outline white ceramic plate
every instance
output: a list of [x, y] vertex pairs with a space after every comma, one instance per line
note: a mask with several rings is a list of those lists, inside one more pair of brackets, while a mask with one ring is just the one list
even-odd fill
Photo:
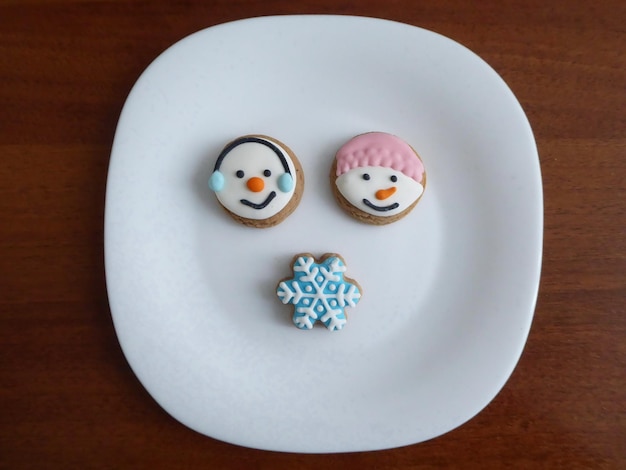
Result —
[[[168, 413], [192, 429], [218, 439], [250, 447], [297, 452], [341, 452], [389, 448], [428, 440], [462, 424], [484, 408], [503, 386], [521, 354], [531, 324], [539, 280], [542, 240], [542, 192], [538, 156], [529, 123], [511, 91], [496, 73], [476, 55], [448, 38], [419, 28], [383, 20], [340, 16], [285, 16], [245, 20], [205, 29], [175, 44], [150, 65], [134, 87], [124, 107], [115, 136], [107, 186], [105, 236], [107, 281], [113, 320], [124, 354], [145, 388]], [[334, 152], [350, 137], [373, 129], [397, 134], [414, 146], [425, 162], [429, 182], [421, 202], [409, 216], [387, 227], [368, 226], [349, 218], [334, 202], [327, 179]], [[295, 150], [305, 171], [306, 189], [299, 209], [282, 224], [264, 231], [236, 224], [222, 211], [206, 184], [218, 151], [231, 139], [251, 132], [275, 136]], [[360, 283], [365, 294], [341, 332], [331, 332], [322, 327], [302, 332], [291, 324], [292, 307], [282, 305], [274, 293], [277, 281], [291, 274], [289, 262], [297, 252], [341, 252], [348, 264], [348, 275]]]

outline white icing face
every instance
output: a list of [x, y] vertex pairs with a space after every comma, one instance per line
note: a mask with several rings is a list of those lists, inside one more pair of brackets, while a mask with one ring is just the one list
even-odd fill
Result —
[[293, 179], [290, 189], [286, 192], [280, 189], [279, 180], [286, 172], [281, 160], [271, 147], [258, 142], [245, 142], [236, 146], [224, 157], [218, 171], [224, 176], [223, 188], [215, 193], [221, 204], [231, 212], [244, 218], [258, 220], [267, 219], [279, 213], [290, 201], [295, 191], [296, 182], [294, 165], [288, 153], [274, 142], [270, 142], [273, 146], [277, 147], [284, 157]]
[[391, 168], [368, 166], [353, 169], [339, 176], [336, 180], [337, 187], [342, 195], [355, 207], [369, 214], [379, 217], [389, 217], [403, 212], [420, 197], [424, 189], [420, 183], [398, 171]]

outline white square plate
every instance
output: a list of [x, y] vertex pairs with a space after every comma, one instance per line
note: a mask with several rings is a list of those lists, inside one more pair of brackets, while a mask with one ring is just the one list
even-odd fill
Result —
[[[282, 16], [244, 20], [209, 28], [187, 37], [164, 52], [140, 77], [123, 108], [114, 140], [107, 187], [105, 233], [107, 284], [116, 332], [131, 367], [151, 395], [171, 416], [200, 433], [244, 446], [292, 452], [344, 452], [398, 447], [432, 438], [463, 424], [489, 403], [506, 382], [520, 356], [532, 321], [540, 273], [542, 241], [542, 188], [537, 150], [527, 118], [509, 88], [485, 62], [455, 41], [416, 27], [377, 19], [341, 16]], [[368, 131], [384, 131], [400, 136], [414, 147], [424, 160], [429, 182], [418, 207], [401, 221], [383, 227], [364, 225], [347, 216], [334, 202], [327, 177], [335, 151], [352, 136]], [[229, 140], [248, 133], [268, 134], [282, 140], [299, 156], [307, 181], [302, 201], [296, 212], [277, 227], [263, 230], [240, 226], [225, 214], [206, 185], [218, 153]], [[330, 332], [321, 326], [304, 332], [291, 324], [292, 307], [282, 305], [274, 293], [278, 280], [291, 275], [290, 260], [298, 252], [339, 252], [349, 265], [346, 275], [359, 281], [364, 294], [342, 331]]]

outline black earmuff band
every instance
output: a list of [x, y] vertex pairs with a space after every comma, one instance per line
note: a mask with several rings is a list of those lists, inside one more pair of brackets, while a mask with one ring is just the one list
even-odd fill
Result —
[[239, 145], [246, 143], [258, 143], [266, 146], [272, 150], [278, 157], [286, 173], [291, 174], [287, 161], [279, 148], [270, 142], [260, 138], [254, 137], [242, 137], [233, 141], [226, 146], [219, 155], [214, 168], [214, 171], [218, 171], [223, 160], [229, 152]]

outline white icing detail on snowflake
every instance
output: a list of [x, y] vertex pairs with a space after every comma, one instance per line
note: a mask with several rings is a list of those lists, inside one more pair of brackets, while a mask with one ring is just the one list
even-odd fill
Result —
[[284, 281], [279, 284], [280, 292], [278, 295], [283, 303], [287, 303], [292, 302], [296, 304], [299, 302], [302, 297], [303, 293], [300, 288], [297, 282], [293, 282], [291, 286], [293, 288], [293, 292], [287, 288], [287, 285]]
[[299, 329], [311, 329], [316, 320], [320, 320], [329, 330], [338, 330], [343, 328], [346, 322], [344, 307], [355, 307], [361, 296], [359, 289], [356, 285], [344, 280], [343, 275], [347, 268], [340, 257], [330, 256], [317, 264], [312, 256], [298, 256], [293, 266], [294, 278], [280, 282], [277, 291], [278, 296], [284, 304], [290, 303], [295, 306], [293, 321]]
[[345, 317], [341, 318], [335, 314], [332, 314], [337, 311], [328, 311], [320, 320], [325, 323], [327, 327], [332, 331], [339, 330], [343, 328], [346, 322]]
[[294, 318], [294, 322], [299, 328], [304, 329], [312, 329], [313, 325], [311, 318], [305, 315], [306, 316], [300, 316], [296, 318]]

